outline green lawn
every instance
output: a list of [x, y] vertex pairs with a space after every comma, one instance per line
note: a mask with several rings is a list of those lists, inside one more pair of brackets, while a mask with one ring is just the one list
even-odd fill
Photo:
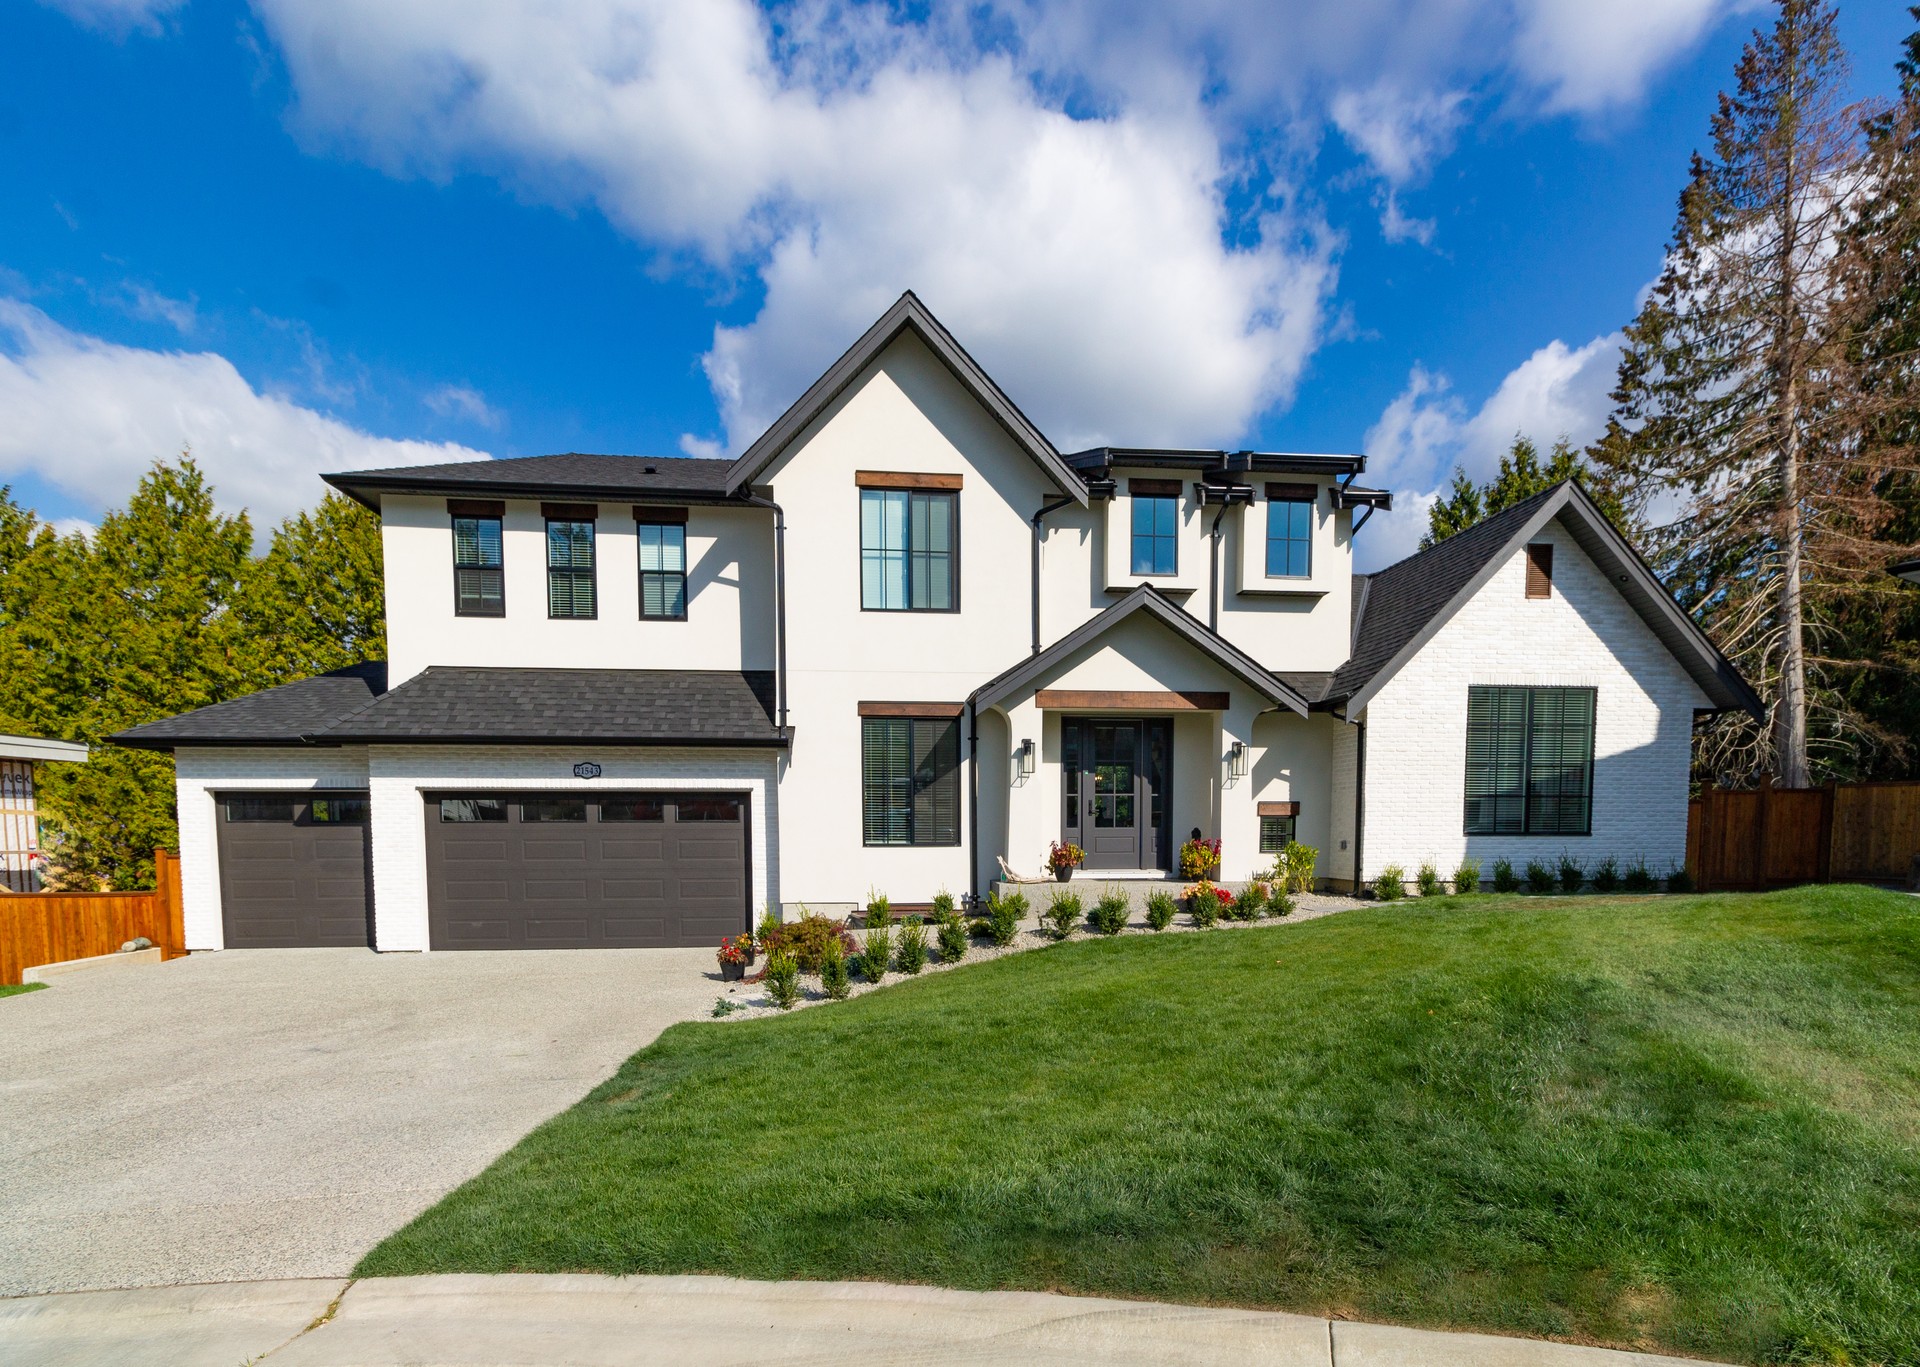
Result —
[[24, 984], [0, 984], [0, 998], [11, 996], [42, 989], [47, 985], [37, 982]]
[[1436, 1326], [1523, 1333], [1752, 1361], [1920, 1362], [1920, 899], [1840, 886], [1761, 896], [1542, 899], [1474, 898], [1370, 908], [1293, 927], [1068, 943], [770, 1021], [676, 1026], [601, 1087], [367, 1256], [362, 1275], [471, 1271], [719, 1272], [759, 1278], [862, 1278], [1272, 1307]]

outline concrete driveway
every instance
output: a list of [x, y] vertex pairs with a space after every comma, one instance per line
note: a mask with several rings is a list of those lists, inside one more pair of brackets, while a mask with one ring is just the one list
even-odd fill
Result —
[[344, 1277], [376, 1242], [482, 1168], [540, 1122], [575, 1101], [671, 1023], [706, 1015], [720, 990], [710, 949], [377, 955], [359, 950], [228, 951], [148, 966], [113, 967], [66, 977], [47, 989], [0, 1002], [0, 1295], [238, 1280]]

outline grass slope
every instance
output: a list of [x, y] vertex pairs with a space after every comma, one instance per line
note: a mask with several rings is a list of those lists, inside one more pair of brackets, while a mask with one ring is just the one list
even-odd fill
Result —
[[1296, 927], [1076, 942], [775, 1020], [675, 1027], [602, 1086], [367, 1256], [362, 1275], [471, 1271], [721, 1272], [756, 1278], [863, 1278], [1236, 1304], [1559, 1337], [1747, 1360], [1920, 1361], [1920, 900], [1859, 887], [1682, 898], [1452, 899], [1351, 912]]
[[47, 984], [36, 982], [23, 984], [0, 984], [0, 998], [44, 989]]

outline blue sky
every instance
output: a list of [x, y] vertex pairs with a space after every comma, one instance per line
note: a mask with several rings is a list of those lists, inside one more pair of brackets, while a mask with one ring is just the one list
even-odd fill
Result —
[[[50, 520], [91, 520], [123, 500], [145, 462], [191, 444], [228, 503], [271, 521], [320, 497], [319, 470], [573, 449], [665, 455], [738, 451], [899, 292], [913, 286], [1059, 444], [1169, 443], [1366, 452], [1402, 507], [1370, 528], [1366, 564], [1404, 554], [1455, 461], [1484, 473], [1515, 430], [1588, 438], [1605, 415], [1616, 337], [1658, 265], [1684, 173], [1747, 32], [1767, 11], [1726, 0], [1349, 0], [1264, 6], [1215, 0], [999, 0], [966, 6], [584, 0], [550, 10], [529, 0], [54, 0], [0, 8], [0, 478]], [[1852, 2], [1840, 10], [1861, 96], [1889, 93], [1904, 7]]]

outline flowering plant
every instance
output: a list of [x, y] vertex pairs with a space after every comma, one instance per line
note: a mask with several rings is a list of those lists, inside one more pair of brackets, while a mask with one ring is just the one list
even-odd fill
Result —
[[1061, 870], [1074, 868], [1083, 864], [1086, 857], [1085, 850], [1075, 844], [1056, 841], [1052, 843], [1047, 862], [1050, 869], [1057, 873]]
[[1188, 878], [1206, 879], [1218, 869], [1221, 861], [1221, 842], [1217, 839], [1195, 838], [1184, 843], [1180, 852], [1180, 864], [1182, 875]]
[[1229, 889], [1214, 884], [1205, 878], [1184, 888], [1184, 895], [1191, 901], [1196, 898], [1212, 898], [1222, 911], [1233, 904], [1234, 896]]
[[738, 936], [723, 938], [717, 953], [718, 960], [722, 965], [737, 964], [743, 965], [752, 962], [755, 954], [755, 947], [752, 933], [744, 933]]

